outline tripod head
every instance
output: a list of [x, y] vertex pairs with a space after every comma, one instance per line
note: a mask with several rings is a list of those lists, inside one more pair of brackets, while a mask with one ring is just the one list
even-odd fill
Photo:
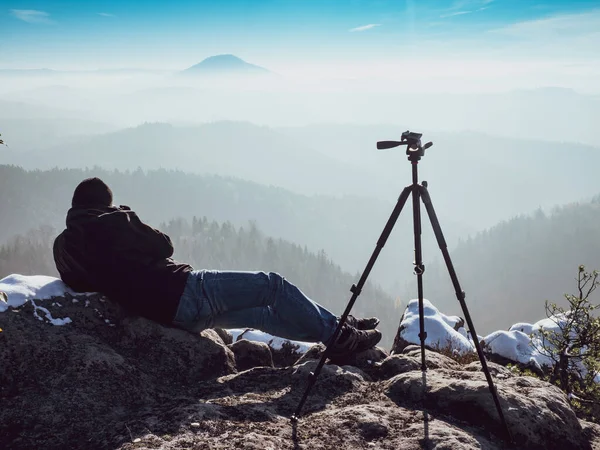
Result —
[[381, 141], [377, 142], [377, 149], [388, 149], [403, 145], [407, 145], [406, 155], [407, 153], [409, 161], [417, 161], [424, 156], [425, 150], [433, 145], [433, 143], [429, 142], [422, 146], [421, 141], [422, 133], [411, 132], [407, 130], [408, 131], [402, 132], [401, 141]]

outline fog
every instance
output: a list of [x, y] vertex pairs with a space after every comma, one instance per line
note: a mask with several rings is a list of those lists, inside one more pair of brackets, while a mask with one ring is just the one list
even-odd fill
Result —
[[[495, 85], [493, 76], [465, 84], [456, 75], [426, 80], [413, 76], [388, 74], [384, 77], [286, 74], [271, 72], [256, 74], [223, 71], [207, 74], [125, 69], [92, 71], [0, 70], [0, 132], [7, 146], [0, 148], [0, 163], [35, 169], [99, 167], [120, 170], [176, 169], [188, 173], [232, 177], [282, 189], [305, 197], [304, 203], [320, 198], [340, 199], [340, 210], [352, 212], [343, 219], [344, 232], [319, 235], [278, 229], [276, 219], [257, 224], [271, 235], [288, 239], [315, 252], [324, 249], [343, 270], [353, 273], [361, 271], [403, 187], [411, 182], [410, 167], [403, 148], [377, 151], [376, 140], [397, 140], [406, 129], [423, 133], [423, 141], [434, 143], [420, 164], [421, 178], [429, 181], [431, 196], [451, 247], [500, 222], [567, 203], [588, 200], [600, 192], [600, 138], [595, 130], [600, 111], [600, 95], [567, 88], [524, 83], [520, 86]], [[386, 254], [372, 275], [393, 297], [411, 281], [412, 240], [409, 205], [388, 247], [404, 254]], [[440, 260], [428, 224], [426, 232], [426, 261]], [[182, 206], [178, 215], [190, 218], [188, 212], [203, 213]], [[210, 211], [217, 217], [230, 218], [217, 208]], [[329, 217], [325, 227], [331, 231], [336, 220]], [[23, 230], [44, 224], [40, 222], [23, 224]], [[258, 219], [250, 213], [239, 222]], [[114, 192], [122, 204], [131, 202]], [[360, 230], [364, 233], [349, 237], [351, 230]], [[319, 227], [319, 217], [313, 218], [313, 227]], [[359, 209], [370, 202], [372, 209]]]
[[[274, 127], [299, 126], [318, 123], [371, 124], [388, 124], [396, 126], [399, 133], [408, 127], [421, 131], [480, 132], [498, 136], [600, 145], [600, 139], [594, 129], [595, 119], [600, 111], [600, 95], [582, 93], [566, 87], [504, 88], [508, 83], [486, 84], [477, 79], [467, 85], [456, 80], [457, 75], [421, 81], [399, 75], [397, 81], [390, 76], [379, 78], [332, 76], [319, 78], [282, 75], [271, 72], [261, 75], [185, 75], [181, 72], [130, 70], [70, 72], [34, 71], [0, 71], [0, 117], [5, 120], [25, 117], [84, 119], [113, 128], [132, 127], [144, 122], [164, 122], [187, 125], [223, 120], [249, 121], [255, 124]], [[75, 131], [84, 125], [80, 123], [74, 126]], [[39, 109], [39, 105], [53, 110]], [[4, 133], [11, 131], [4, 125]], [[29, 105], [32, 111], [22, 109]]]

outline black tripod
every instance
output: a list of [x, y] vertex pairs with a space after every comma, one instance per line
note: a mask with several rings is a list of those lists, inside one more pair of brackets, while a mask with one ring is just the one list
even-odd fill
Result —
[[[417, 277], [421, 354], [421, 368], [424, 373], [427, 369], [425, 359], [425, 342], [427, 335], [424, 325], [423, 298], [423, 279], [424, 267], [422, 259], [420, 199], [423, 201], [444, 259], [475, 346], [492, 395], [503, 428], [508, 442], [512, 442], [512, 438], [502, 410], [500, 405], [498, 396], [465, 301], [465, 294], [460, 285], [448, 251], [444, 237], [427, 189], [427, 182], [418, 183], [418, 162], [424, 155], [425, 150], [433, 145], [431, 142], [421, 146], [421, 134], [407, 131], [402, 134], [401, 141], [382, 141], [377, 143], [377, 149], [386, 149], [403, 145], [407, 146], [406, 154], [412, 165], [412, 184], [404, 188], [390, 217], [378, 241], [375, 249], [357, 285], [352, 285], [350, 290], [353, 294], [343, 314], [331, 340], [332, 343], [336, 341], [343, 326], [372, 269], [394, 226], [410, 194], [412, 193], [415, 257], [415, 273]], [[310, 372], [308, 385], [291, 421], [297, 421], [309, 393], [330, 353], [331, 343], [325, 350], [314, 372]]]

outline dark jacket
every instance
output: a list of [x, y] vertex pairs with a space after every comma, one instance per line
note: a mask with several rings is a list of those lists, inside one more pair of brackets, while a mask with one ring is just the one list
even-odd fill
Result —
[[164, 324], [171, 324], [192, 266], [178, 263], [172, 259], [173, 247], [168, 236], [142, 222], [135, 213], [125, 206], [113, 207], [72, 208], [68, 211], [65, 230], [55, 239], [53, 251], [55, 263], [63, 281], [74, 290], [80, 292], [99, 292], [120, 303], [132, 312]]

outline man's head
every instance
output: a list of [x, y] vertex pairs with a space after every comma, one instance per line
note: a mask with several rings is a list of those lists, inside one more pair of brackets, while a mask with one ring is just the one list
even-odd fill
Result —
[[72, 200], [72, 207], [99, 206], [111, 206], [113, 201], [113, 197], [111, 189], [100, 179], [96, 177], [83, 180], [76, 188]]

